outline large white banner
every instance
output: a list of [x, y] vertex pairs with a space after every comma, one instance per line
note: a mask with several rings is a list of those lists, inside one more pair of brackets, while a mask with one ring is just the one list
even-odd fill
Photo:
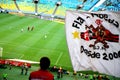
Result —
[[65, 19], [66, 34], [67, 42], [71, 59], [73, 67], [73, 68], [75, 71], [88, 70], [98, 71], [98, 72], [107, 74], [112, 75], [118, 77], [120, 77], [120, 13], [110, 12], [95, 12], [97, 13], [84, 12], [70, 11], [66, 11], [66, 21]]

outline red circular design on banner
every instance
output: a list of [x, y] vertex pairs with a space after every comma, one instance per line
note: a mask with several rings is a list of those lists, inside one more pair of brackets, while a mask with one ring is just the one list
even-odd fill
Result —
[[99, 25], [103, 22], [99, 19], [98, 19], [94, 22], [98, 25]]

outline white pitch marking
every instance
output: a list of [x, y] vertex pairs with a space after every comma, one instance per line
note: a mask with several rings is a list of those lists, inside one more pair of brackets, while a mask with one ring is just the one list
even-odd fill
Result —
[[61, 52], [55, 64], [57, 65], [58, 62], [63, 54], [63, 52]]

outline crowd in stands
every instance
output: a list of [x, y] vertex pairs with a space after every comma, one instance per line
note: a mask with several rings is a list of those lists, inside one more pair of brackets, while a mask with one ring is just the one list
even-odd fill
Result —
[[[15, 61], [11, 60], [0, 59], [0, 69], [5, 69], [9, 68], [7, 69], [12, 70], [13, 65], [14, 66], [22, 68], [21, 69], [21, 75], [24, 75], [22, 74], [27, 75], [28, 73], [28, 69], [31, 68], [31, 64], [26, 62]], [[8, 80], [7, 77], [8, 74], [6, 73], [4, 73], [2, 74], [3, 80]]]
[[[71, 72], [68, 70], [64, 69], [60, 66], [61, 67], [58, 67], [55, 65], [51, 67], [49, 67], [50, 65], [49, 59], [46, 57], [45, 57], [44, 56], [42, 61], [40, 59], [40, 70], [36, 71], [34, 71], [30, 74], [30, 79], [28, 80], [33, 80], [31, 78], [37, 78], [33, 76], [32, 75], [36, 74], [34, 75], [38, 74], [38, 76], [40, 72], [44, 73], [44, 74], [50, 74], [51, 76], [52, 78], [52, 76], [55, 77], [52, 73], [53, 73], [57, 74], [57, 78], [59, 79], [62, 78], [67, 75], [70, 76], [75, 77], [76, 76], [80, 78], [81, 79], [83, 79], [88, 80], [86, 79], [91, 80], [110, 80], [109, 76], [101, 74], [91, 74], [87, 73], [77, 72], [75, 71]], [[24, 63], [26, 62], [21, 63], [20, 61], [20, 63], [7, 60], [0, 60], [0, 68], [7, 68], [3, 65], [7, 65], [10, 67], [8, 67], [10, 71], [12, 68], [12, 66], [19, 66], [21, 69], [21, 75], [24, 75], [22, 74], [27, 75], [28, 73], [28, 71], [31, 66], [29, 63]], [[6, 80], [7, 80], [7, 75], [5, 72], [3, 75], [3, 79]], [[46, 59], [45, 60], [48, 59], [48, 64], [47, 61], [45, 61], [44, 62], [44, 58]], [[45, 65], [44, 64], [45, 62], [46, 64]], [[46, 67], [45, 68], [46, 65], [48, 66]], [[33, 73], [36, 72], [38, 73]], [[42, 73], [41, 75], [43, 76]], [[49, 79], [52, 80], [54, 79]], [[43, 67], [42, 65], [44, 65]], [[45, 71], [45, 73], [43, 72]], [[47, 80], [46, 78], [45, 80]], [[47, 70], [48, 69], [50, 70]]]
[[23, 66], [21, 65], [26, 64], [30, 69], [31, 65], [32, 64], [25, 62], [18, 61], [12, 60], [10, 60], [0, 59], [0, 67], [6, 67], [4, 65], [17, 66]]
[[[84, 73], [73, 71], [73, 73], [69, 71], [62, 68], [63, 67], [57, 67], [55, 64], [54, 66], [50, 68], [51, 73], [52, 72], [56, 72], [57, 74], [57, 78], [61, 78], [65, 76], [64, 75], [74, 76], [72, 77], [77, 76], [84, 79], [93, 80], [110, 80], [109, 77], [110, 76], [99, 74], [94, 74]], [[72, 73], [72, 74], [71, 75], [71, 73]]]

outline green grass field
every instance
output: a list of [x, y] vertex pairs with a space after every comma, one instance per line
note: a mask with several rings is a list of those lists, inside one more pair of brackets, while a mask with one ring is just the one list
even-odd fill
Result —
[[[71, 68], [72, 69], [70, 60], [68, 50], [66, 41], [65, 32], [64, 24], [59, 23], [51, 21], [42, 20], [37, 18], [13, 15], [9, 14], [0, 14], [0, 47], [4, 48], [3, 49], [3, 58], [8, 59], [14, 58], [19, 59], [29, 60], [34, 61], [39, 61], [40, 57], [44, 56], [48, 56], [51, 60], [51, 65], [55, 65], [62, 66], [67, 68]], [[28, 26], [30, 27], [34, 26], [34, 30], [33, 31], [29, 31], [27, 30]], [[23, 32], [21, 32], [21, 29], [23, 29]], [[47, 38], [45, 38], [45, 35], [47, 35]]]
[[[40, 58], [44, 56], [48, 56], [50, 58], [51, 62], [51, 66], [56, 65], [59, 67], [63, 67], [64, 69], [72, 71], [72, 67], [70, 58], [67, 45], [65, 32], [65, 28], [64, 24], [63, 24], [56, 22], [51, 21], [43, 20], [37, 18], [25, 16], [21, 16], [9, 14], [2, 14], [1, 12], [0, 17], [0, 47], [4, 48], [3, 49], [3, 54], [2, 58], [5, 59], [21, 59], [25, 60], [36, 61], [38, 62]], [[11, 80], [28, 80], [28, 76], [20, 75], [20, 68], [16, 67], [15, 66], [12, 70], [4, 69], [0, 69], [0, 80], [2, 79], [2, 74], [4, 73], [8, 73], [8, 79]], [[86, 79], [78, 77], [64, 76], [64, 78], [59, 80], [86, 80]], [[28, 74], [32, 71], [38, 69], [39, 67], [33, 65], [31, 69], [29, 70]], [[34, 26], [34, 30], [32, 31], [28, 31], [28, 26], [30, 27]], [[119, 80], [119, 79], [111, 77], [111, 80]], [[23, 29], [23, 32], [21, 32], [21, 29]], [[56, 77], [56, 73], [55, 76]], [[54, 79], [56, 80], [58, 79]], [[46, 36], [48, 37], [45, 37]], [[17, 78], [18, 77], [20, 78]]]

